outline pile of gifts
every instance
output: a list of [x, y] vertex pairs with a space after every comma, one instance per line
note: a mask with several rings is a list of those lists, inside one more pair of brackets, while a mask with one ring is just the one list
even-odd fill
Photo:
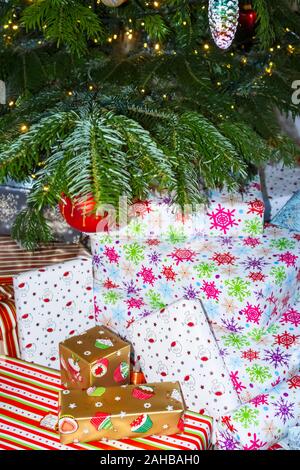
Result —
[[73, 336], [60, 343], [60, 358], [62, 382], [66, 388], [60, 392], [59, 415], [58, 427], [62, 444], [85, 442], [103, 439], [119, 439], [133, 437], [145, 437], [153, 434], [162, 435], [170, 435], [183, 432], [185, 407], [179, 383], [175, 382], [168, 382], [143, 385], [129, 385], [130, 377], [130, 344], [122, 340], [105, 327], [97, 326], [78, 336]]

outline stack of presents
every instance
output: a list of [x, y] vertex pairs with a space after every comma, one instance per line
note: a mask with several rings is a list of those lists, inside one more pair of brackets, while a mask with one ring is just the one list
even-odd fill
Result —
[[[128, 223], [116, 231], [94, 234], [90, 237], [92, 255], [80, 245], [58, 245], [32, 254], [23, 251], [7, 239], [1, 252], [0, 271], [2, 282], [0, 289], [1, 338], [4, 355], [0, 361], [3, 410], [0, 426], [0, 449], [152, 449], [204, 450], [212, 448], [226, 450], [300, 449], [300, 192], [300, 168], [285, 170], [278, 166], [269, 168], [265, 178], [269, 196], [264, 200], [258, 181], [252, 182], [243, 193], [211, 192], [209, 207], [199, 207], [196, 212], [178, 210], [170, 195], [155, 195], [132, 206]], [[18, 262], [10, 264], [14, 252]]]

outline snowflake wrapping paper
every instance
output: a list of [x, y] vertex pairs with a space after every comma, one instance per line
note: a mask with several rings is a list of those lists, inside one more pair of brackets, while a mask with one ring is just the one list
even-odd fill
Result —
[[282, 382], [288, 380], [295, 375], [299, 375], [300, 367], [300, 302], [293, 307], [288, 309], [277, 322], [267, 328], [261, 328], [254, 326], [249, 330], [236, 328], [234, 332], [231, 328], [225, 331], [213, 324], [212, 328], [217, 339], [218, 345], [230, 376], [232, 383], [242, 403], [252, 401], [258, 405], [265, 405], [265, 395], [268, 391]]
[[267, 195], [265, 200], [266, 210], [266, 220], [271, 220], [283, 207], [294, 194], [300, 190], [300, 166], [292, 167], [284, 167], [282, 163], [274, 165], [268, 165], [265, 169], [265, 179]]
[[[258, 182], [252, 182], [244, 193], [235, 192], [231, 193], [227, 192], [211, 191], [209, 195], [210, 202], [208, 207], [202, 204], [193, 212], [190, 207], [186, 207], [183, 212], [174, 202], [173, 197], [169, 195], [153, 195], [149, 200], [136, 202], [129, 209], [128, 218], [118, 231], [111, 229], [106, 237], [91, 235], [92, 250], [100, 262], [103, 255], [102, 250], [105, 240], [117, 243], [131, 243], [135, 241], [141, 244], [153, 239], [158, 239], [163, 243], [171, 245], [185, 242], [196, 236], [219, 236], [236, 237], [240, 236], [253, 237], [263, 234], [263, 225], [264, 203]], [[105, 253], [108, 263], [115, 263], [119, 256], [112, 250]], [[101, 268], [95, 271], [95, 278], [102, 281]], [[138, 249], [135, 257], [137, 261], [139, 256]], [[94, 260], [97, 269], [97, 259]]]
[[95, 272], [98, 279], [95, 291], [96, 320], [100, 323], [109, 324], [116, 332], [126, 336], [127, 329], [134, 322], [183, 298], [187, 300], [202, 300], [208, 319], [231, 331], [249, 331], [254, 327], [260, 328], [273, 325], [283, 313], [293, 306], [299, 289], [300, 247], [300, 237], [286, 230], [267, 225], [263, 235], [240, 237], [197, 237], [185, 242], [174, 238], [173, 242], [166, 243], [157, 238], [150, 238], [143, 242], [115, 240], [108, 235], [93, 240], [93, 260]]
[[22, 359], [53, 368], [59, 369], [59, 355], [58, 344], [66, 338], [74, 334], [78, 334], [95, 325], [93, 298], [93, 288], [92, 265], [90, 258], [77, 258], [77, 259], [35, 270], [22, 273], [14, 278], [15, 299], [19, 344]]
[[239, 407], [230, 413], [223, 416], [218, 434], [218, 448], [222, 450], [265, 450], [278, 442], [288, 434], [289, 429], [300, 423], [300, 405], [299, 400], [300, 374], [285, 381], [274, 387], [264, 395], [262, 400], [258, 397], [250, 402]]
[[199, 301], [182, 300], [170, 306], [166, 309], [134, 323], [134, 328], [128, 328], [128, 336], [134, 348], [135, 354], [140, 363], [141, 367], [148, 382], [159, 381], [179, 381], [188, 408], [197, 412], [204, 413], [217, 419], [223, 414], [237, 407], [241, 403], [231, 381], [205, 314]]

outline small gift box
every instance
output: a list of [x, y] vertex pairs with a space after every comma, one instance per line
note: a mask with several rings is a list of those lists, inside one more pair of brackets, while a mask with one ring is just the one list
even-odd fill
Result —
[[60, 399], [59, 430], [61, 442], [65, 444], [75, 442], [87, 442], [102, 439], [119, 439], [131, 437], [142, 437], [154, 434], [161, 435], [169, 435], [184, 431], [184, 415], [185, 407], [179, 383], [175, 382], [166, 382], [143, 385], [124, 385], [120, 387], [94, 387], [85, 391], [79, 390], [65, 390], [60, 392]]
[[61, 372], [62, 382], [65, 387], [71, 389], [85, 389], [95, 386], [109, 386], [125, 384], [129, 383], [130, 377], [130, 344], [122, 340], [108, 329], [102, 326], [97, 326], [77, 336], [73, 336], [60, 343], [59, 347]]

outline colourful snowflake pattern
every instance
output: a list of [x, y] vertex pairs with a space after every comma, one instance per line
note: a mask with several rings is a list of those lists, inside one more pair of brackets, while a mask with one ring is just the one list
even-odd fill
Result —
[[248, 204], [248, 214], [257, 214], [261, 217], [263, 217], [265, 206], [262, 200], [256, 199], [257, 200], [249, 201]]
[[123, 248], [125, 253], [125, 258], [135, 264], [137, 264], [143, 260], [144, 258], [144, 247], [137, 243], [135, 242], [129, 245], [125, 244]]
[[225, 280], [225, 285], [227, 286], [228, 290], [228, 295], [234, 297], [235, 297], [241, 302], [248, 296], [250, 295], [250, 289], [249, 291], [250, 282], [246, 281], [239, 277], [237, 277], [231, 280]]
[[249, 350], [245, 351], [242, 352], [242, 358], [248, 360], [250, 362], [254, 361], [259, 359], [259, 352], [255, 351], [250, 348]]
[[251, 439], [250, 440], [250, 445], [243, 446], [243, 450], [251, 450], [256, 451], [261, 449], [265, 447], [267, 443], [260, 440], [254, 432], [253, 438]]
[[117, 252], [114, 247], [105, 246], [104, 253], [103, 253], [108, 259], [110, 263], [118, 263], [120, 257], [118, 253]]
[[252, 425], [258, 425], [259, 423], [258, 419], [259, 411], [251, 408], [250, 407], [246, 405], [237, 410], [233, 415], [234, 419], [238, 422], [241, 423], [242, 427], [247, 428]]
[[293, 253], [287, 252], [286, 253], [278, 255], [279, 261], [280, 261], [286, 264], [287, 267], [291, 266], [295, 267], [296, 260], [298, 259], [298, 256], [291, 254]]
[[272, 240], [271, 239], [270, 246], [275, 248], [280, 251], [283, 251], [289, 249], [293, 249], [295, 246], [295, 242], [292, 240], [285, 238], [281, 238]]
[[260, 245], [261, 243], [259, 239], [254, 237], [246, 237], [245, 239], [244, 237], [243, 243], [244, 245], [249, 247], [254, 248]]
[[168, 256], [172, 257], [175, 261], [178, 266], [180, 263], [189, 262], [194, 262], [194, 259], [196, 255], [196, 253], [189, 249], [185, 248], [183, 249], [175, 249], [175, 251], [169, 255]]
[[296, 311], [296, 310], [292, 308], [283, 314], [280, 320], [280, 323], [285, 324], [289, 323], [297, 327], [300, 325], [300, 312]]
[[149, 284], [152, 286], [153, 286], [156, 279], [155, 274], [154, 276], [152, 268], [148, 268], [143, 265], [141, 271], [137, 274], [142, 277], [143, 281], [143, 283], [148, 284]]
[[285, 399], [281, 396], [280, 398], [277, 402], [273, 403], [274, 406], [276, 410], [275, 416], [277, 416], [283, 421], [284, 425], [288, 419], [294, 418], [293, 409], [294, 411], [294, 403], [290, 403]]
[[286, 331], [285, 332], [276, 336], [274, 336], [275, 338], [275, 343], [288, 349], [296, 344], [299, 337], [299, 335], [295, 335], [291, 334]]
[[278, 285], [282, 285], [287, 276], [285, 268], [282, 266], [277, 266], [272, 268], [270, 273], [274, 278], [275, 284]]
[[215, 253], [213, 257], [212, 256], [212, 261], [216, 262], [218, 266], [225, 265], [233, 265], [237, 258], [228, 252], [224, 252], [226, 253]]
[[269, 404], [268, 401], [269, 396], [266, 394], [262, 394], [258, 395], [250, 401], [252, 402], [255, 407], [256, 408], [263, 405], [267, 405]]
[[219, 294], [222, 292], [218, 289], [217, 289], [214, 281], [210, 282], [204, 281], [202, 286], [201, 289], [205, 294], [207, 299], [213, 299], [218, 301], [219, 299]]
[[235, 209], [231, 210], [227, 210], [224, 208], [219, 204], [218, 203], [218, 208], [210, 214], [209, 213], [207, 214], [211, 220], [212, 223], [210, 229], [214, 229], [219, 230], [225, 235], [227, 234], [228, 230], [234, 226], [238, 225], [234, 217], [235, 211]]
[[291, 355], [287, 353], [283, 353], [279, 347], [278, 347], [274, 349], [265, 350], [265, 355], [263, 359], [268, 362], [277, 369], [279, 366], [288, 365], [288, 361]]
[[194, 268], [199, 276], [199, 277], [204, 278], [211, 278], [213, 274], [217, 269], [215, 265], [212, 263], [208, 263], [202, 262], [195, 266], [194, 267]]
[[232, 333], [230, 334], [222, 337], [224, 345], [232, 347], [238, 349], [236, 350], [240, 350], [245, 347], [250, 345], [248, 338], [244, 335]]
[[259, 324], [262, 313], [261, 309], [258, 306], [247, 303], [247, 307], [242, 310], [241, 311], [242, 314], [246, 316], [247, 322], [249, 322]]
[[260, 218], [258, 216], [257, 218], [250, 220], [246, 220], [244, 225], [244, 229], [246, 233], [247, 233], [251, 236], [254, 237], [261, 234], [263, 230], [263, 229]]
[[258, 364], [254, 364], [253, 366], [245, 368], [248, 373], [250, 378], [253, 382], [257, 382], [262, 384], [268, 379], [272, 377], [272, 375], [268, 366], [262, 366]]

